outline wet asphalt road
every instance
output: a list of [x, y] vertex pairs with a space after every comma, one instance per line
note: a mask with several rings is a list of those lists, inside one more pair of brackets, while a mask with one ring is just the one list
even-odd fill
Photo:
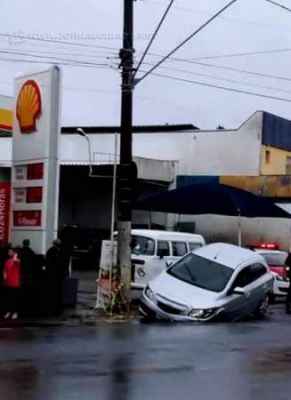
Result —
[[275, 306], [270, 320], [258, 322], [254, 321], [232, 324], [207, 325], [143, 324], [137, 322], [109, 324], [104, 322], [96, 327], [13, 329], [0, 329], [0, 387], [1, 399], [10, 400], [132, 400], [181, 399], [262, 400], [291, 400], [291, 317], [284, 315], [282, 306]]

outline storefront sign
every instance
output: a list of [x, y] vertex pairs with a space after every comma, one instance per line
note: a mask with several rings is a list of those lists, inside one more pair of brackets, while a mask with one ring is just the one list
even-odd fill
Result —
[[37, 210], [35, 211], [14, 211], [13, 215], [14, 225], [14, 226], [19, 227], [40, 227], [41, 225], [41, 211]]

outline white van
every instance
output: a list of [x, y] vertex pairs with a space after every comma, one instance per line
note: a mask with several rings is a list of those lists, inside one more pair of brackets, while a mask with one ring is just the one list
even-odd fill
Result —
[[167, 267], [189, 252], [201, 247], [205, 245], [205, 240], [201, 235], [188, 233], [164, 231], [152, 230], [141, 230], [137, 229], [132, 231], [132, 239], [131, 243], [132, 253], [132, 282], [131, 286], [133, 290], [143, 290], [149, 281], [153, 279], [162, 272], [167, 269]]

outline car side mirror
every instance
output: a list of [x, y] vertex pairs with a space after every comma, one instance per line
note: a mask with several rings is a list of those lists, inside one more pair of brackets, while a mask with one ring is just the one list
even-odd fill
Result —
[[234, 294], [241, 295], [245, 295], [246, 293], [245, 289], [240, 287], [235, 287], [232, 292]]

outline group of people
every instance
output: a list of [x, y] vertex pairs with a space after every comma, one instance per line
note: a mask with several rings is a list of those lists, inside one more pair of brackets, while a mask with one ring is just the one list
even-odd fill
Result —
[[21, 312], [24, 308], [31, 313], [36, 310], [28, 310], [28, 308], [34, 308], [42, 302], [36, 296], [48, 297], [44, 300], [52, 314], [61, 314], [63, 305], [63, 293], [64, 281], [69, 272], [70, 255], [67, 248], [63, 246], [61, 240], [57, 238], [47, 252], [45, 257], [37, 255], [31, 248], [29, 239], [25, 239], [20, 248], [13, 248], [9, 245], [4, 245], [0, 246], [0, 255], [1, 307], [1, 312], [4, 319], [9, 319], [16, 320]]

